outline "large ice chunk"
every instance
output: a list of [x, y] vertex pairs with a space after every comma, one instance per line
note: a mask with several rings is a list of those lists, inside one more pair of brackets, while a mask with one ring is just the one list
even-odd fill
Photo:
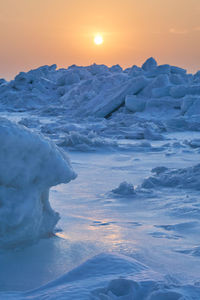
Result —
[[125, 105], [127, 109], [133, 112], [140, 112], [144, 110], [145, 108], [146, 103], [146, 99], [144, 97], [140, 97], [135, 95], [127, 95], [125, 101]]
[[101, 117], [105, 117], [116, 110], [122, 105], [125, 103], [125, 97], [128, 95], [132, 95], [136, 94], [140, 91], [147, 85], [148, 81], [142, 76], [131, 79], [130, 79], [125, 83], [124, 83], [119, 87], [107, 90], [104, 90], [91, 101], [88, 106], [87, 109], [90, 113], [93, 112], [96, 116]]
[[152, 97], [152, 93], [153, 89], [158, 88], [164, 88], [169, 86], [169, 78], [167, 74], [162, 74], [152, 79], [154, 80], [149, 81], [148, 85], [144, 88], [140, 94], [142, 96], [144, 96], [148, 98]]
[[171, 73], [176, 74], [185, 75], [186, 74], [186, 70], [182, 68], [175, 66], [171, 66], [170, 70], [171, 68]]
[[150, 71], [154, 70], [157, 66], [157, 64], [156, 60], [152, 57], [151, 57], [147, 59], [142, 66], [142, 69], [145, 71]]
[[68, 158], [50, 141], [20, 126], [5, 119], [1, 118], [0, 121], [0, 247], [12, 247], [34, 241], [41, 237], [45, 237], [51, 235], [60, 216], [51, 207], [49, 201], [49, 188], [60, 183], [66, 183], [75, 178], [76, 176], [70, 165]]
[[177, 86], [171, 87], [170, 92], [170, 96], [174, 98], [180, 98], [184, 97], [187, 93], [187, 87], [183, 85], [181, 85]]

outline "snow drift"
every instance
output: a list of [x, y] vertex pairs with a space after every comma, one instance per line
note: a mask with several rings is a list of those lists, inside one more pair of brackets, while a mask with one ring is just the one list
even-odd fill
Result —
[[173, 300], [184, 299], [199, 299], [200, 289], [198, 285], [194, 287], [190, 285], [182, 285], [171, 278], [165, 280], [162, 275], [153, 271], [149, 268], [136, 260], [123, 255], [106, 253], [102, 253], [88, 260], [84, 263], [57, 279], [35, 290], [27, 292], [0, 292], [0, 297], [5, 299], [16, 300], [34, 299], [37, 300], [44, 299], [55, 300], [59, 299], [88, 300], [113, 300], [122, 299], [127, 300], [131, 299], [142, 300], [154, 300], [169, 299]]
[[54, 212], [49, 203], [49, 188], [60, 183], [66, 183], [75, 178], [76, 176], [71, 167], [68, 159], [53, 143], [30, 131], [5, 119], [1, 118], [0, 121], [0, 247], [11, 247], [15, 246], [36, 240], [41, 237], [45, 237], [51, 234], [59, 218], [58, 213]]

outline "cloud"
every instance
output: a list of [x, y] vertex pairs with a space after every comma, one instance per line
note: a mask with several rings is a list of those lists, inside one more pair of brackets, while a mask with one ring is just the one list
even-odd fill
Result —
[[188, 29], [184, 29], [170, 28], [169, 32], [173, 34], [180, 34], [178, 35], [182, 34], [186, 34], [190, 32], [189, 31]]
[[190, 29], [191, 30], [187, 29], [181, 29], [175, 28], [173, 27], [169, 29], [169, 32], [172, 34], [182, 35], [194, 32], [200, 32], [200, 26], [195, 27]]
[[193, 28], [193, 31], [200, 31], [200, 26]]

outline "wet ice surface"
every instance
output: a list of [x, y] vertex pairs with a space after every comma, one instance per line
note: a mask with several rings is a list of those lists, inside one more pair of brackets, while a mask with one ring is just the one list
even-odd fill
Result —
[[[79, 173], [79, 177], [76, 182], [70, 184], [70, 192], [66, 193], [68, 188], [63, 185], [56, 190], [52, 191], [52, 197], [55, 197], [55, 205], [60, 202], [58, 210], [64, 210], [67, 216], [61, 219], [60, 225], [63, 230], [61, 236], [83, 237], [83, 240], [94, 240], [103, 245], [108, 249], [139, 258], [148, 265], [152, 259], [156, 265], [152, 266], [160, 271], [180, 274], [181, 277], [187, 275], [190, 280], [195, 274], [194, 269], [191, 270], [189, 263], [189, 270], [183, 274], [181, 269], [184, 265], [185, 258], [180, 256], [180, 264], [179, 268], [176, 256], [177, 249], [184, 249], [186, 245], [193, 247], [199, 243], [198, 233], [199, 227], [199, 215], [198, 192], [179, 189], [164, 189], [140, 191], [136, 192], [136, 194], [122, 195], [111, 192], [113, 188], [118, 187], [121, 182], [126, 181], [138, 186], [143, 181], [145, 177], [150, 175], [150, 170], [158, 165], [158, 161], [162, 161], [162, 165], [170, 167], [190, 166], [196, 163], [197, 158], [190, 154], [183, 160], [180, 156], [166, 157], [164, 152], [158, 154], [153, 153], [143, 154], [139, 153], [117, 154], [95, 154], [88, 156], [87, 162], [88, 168], [84, 167], [84, 159], [81, 159], [81, 154], [71, 154], [74, 168]], [[66, 197], [66, 202], [70, 204], [62, 208], [62, 202], [59, 201], [60, 197]], [[174, 270], [174, 263], [176, 260], [176, 267]], [[89, 178], [87, 183], [84, 178]], [[140, 160], [134, 160], [140, 156]], [[161, 258], [167, 254], [164, 260]], [[197, 271], [197, 279], [199, 275]]]
[[[14, 81], [1, 88], [2, 105], [0, 115], [42, 134], [50, 139], [69, 154], [73, 169], [78, 175], [76, 180], [65, 185], [59, 185], [51, 189], [49, 198], [52, 208], [61, 215], [54, 237], [47, 239], [40, 239], [36, 244], [0, 251], [0, 299], [127, 299], [200, 299], [200, 284], [199, 280], [200, 260], [200, 206], [199, 201], [200, 177], [199, 154], [200, 149], [199, 94], [199, 75], [186, 75], [184, 70], [167, 66], [155, 67], [155, 62], [151, 60], [143, 69], [132, 68], [123, 72], [117, 68], [119, 74], [111, 74], [106, 66], [93, 66], [83, 69], [56, 70], [52, 67], [37, 70], [27, 75], [23, 73]], [[100, 97], [105, 100], [101, 105], [93, 106]], [[38, 73], [38, 78], [34, 79], [34, 72]]]

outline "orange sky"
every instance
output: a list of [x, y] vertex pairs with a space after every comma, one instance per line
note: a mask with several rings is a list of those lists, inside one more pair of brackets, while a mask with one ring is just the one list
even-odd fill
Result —
[[[66, 67], [72, 64], [87, 65], [94, 63], [111, 65], [119, 64], [124, 68], [134, 64], [141, 65], [144, 60], [151, 56], [155, 57], [159, 63], [168, 63], [184, 67], [193, 73], [200, 68], [200, 0], [81, 0], [0, 0], [0, 77], [11, 78], [20, 71], [27, 71], [42, 65], [55, 63], [60, 67]], [[100, 46], [94, 45], [93, 38], [95, 33], [102, 33], [104, 40], [104, 44]]]

